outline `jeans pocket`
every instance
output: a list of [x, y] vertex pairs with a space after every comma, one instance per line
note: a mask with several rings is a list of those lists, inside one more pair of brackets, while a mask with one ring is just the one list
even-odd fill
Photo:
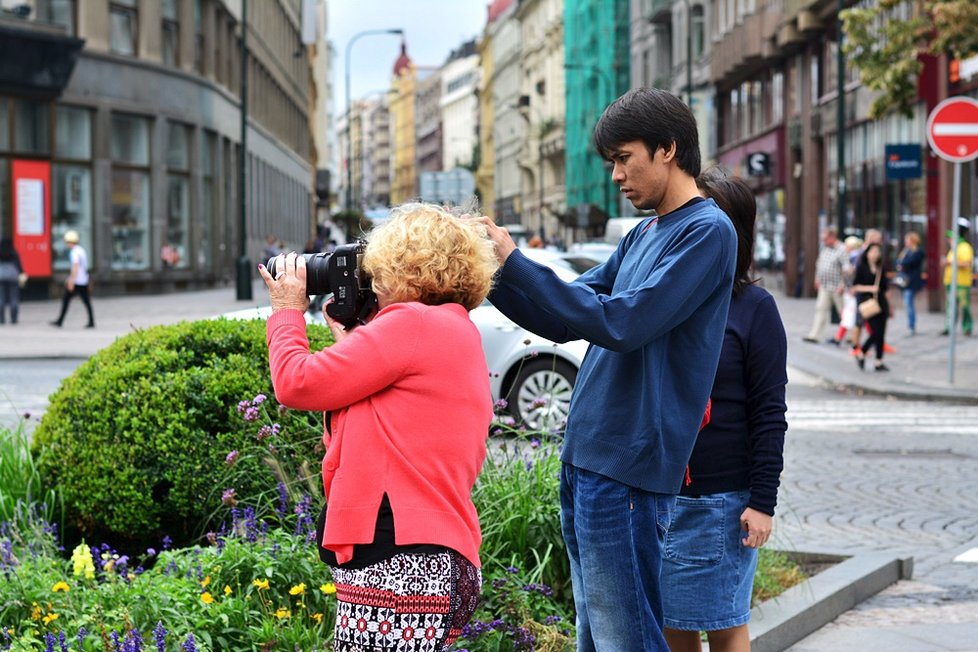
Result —
[[664, 554], [666, 559], [682, 564], [702, 566], [714, 566], [720, 563], [723, 557], [724, 525], [724, 498], [706, 496], [698, 498], [677, 496], [673, 510], [672, 517], [665, 539]]

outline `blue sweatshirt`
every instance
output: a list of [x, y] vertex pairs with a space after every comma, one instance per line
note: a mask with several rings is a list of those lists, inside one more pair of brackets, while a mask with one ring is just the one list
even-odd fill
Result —
[[730, 304], [721, 355], [711, 397], [711, 420], [699, 434], [689, 462], [690, 483], [681, 487], [683, 495], [702, 495], [750, 489], [749, 507], [773, 516], [783, 462], [783, 445], [787, 425], [785, 416], [786, 356], [786, 335], [775, 301], [769, 293], [760, 287], [747, 286]]
[[566, 429], [561, 461], [646, 491], [677, 494], [703, 416], [716, 370], [731, 294], [737, 247], [733, 224], [711, 199], [686, 205], [658, 218], [648, 218], [628, 233], [608, 261], [588, 271], [570, 284], [560, 280], [549, 268], [530, 261], [517, 250], [508, 257], [489, 300], [514, 322], [557, 343], [581, 338], [591, 343], [577, 377]]

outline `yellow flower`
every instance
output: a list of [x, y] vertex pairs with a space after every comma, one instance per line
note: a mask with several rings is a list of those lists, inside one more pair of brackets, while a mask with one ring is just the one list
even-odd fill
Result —
[[68, 592], [70, 589], [69, 585], [63, 581], [58, 581], [52, 588], [52, 592]]
[[204, 592], [201, 596], [201, 600], [206, 604], [211, 604], [214, 602], [214, 598], [210, 592]]
[[210, 576], [206, 576], [200, 583], [202, 588], [207, 588], [211, 581], [211, 577]]
[[291, 587], [289, 593], [294, 596], [298, 595], [302, 595], [305, 593], [306, 585], [303, 583], [299, 583], [301, 584]]
[[317, 624], [321, 623], [323, 619], [323, 614], [321, 613], [315, 613], [310, 615], [311, 618], [317, 622]]
[[73, 572], [75, 576], [84, 575], [86, 579], [92, 579], [96, 576], [90, 548], [82, 542], [74, 549], [72, 554]]
[[320, 589], [323, 593], [328, 595], [336, 593], [336, 588], [334, 583], [329, 582], [320, 586]]
[[232, 590], [230, 586], [229, 585], [225, 585], [224, 589], [223, 589], [225, 596], [229, 596], [232, 594]]
[[260, 590], [267, 589], [269, 588], [269, 581], [266, 579], [256, 579], [251, 583]]
[[40, 607], [37, 602], [33, 602], [32, 605], [31, 619], [35, 621], [40, 620], [42, 612]]
[[288, 618], [291, 616], [291, 612], [284, 608], [279, 608], [274, 614], [277, 618], [282, 619]]
[[57, 619], [60, 616], [56, 613], [49, 613], [48, 615], [44, 616], [42, 620], [45, 625], [47, 625], [51, 622]]

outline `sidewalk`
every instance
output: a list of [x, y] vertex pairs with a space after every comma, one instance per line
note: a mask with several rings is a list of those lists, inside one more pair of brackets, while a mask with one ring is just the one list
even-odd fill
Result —
[[[866, 371], [860, 370], [845, 346], [803, 342], [812, 321], [815, 300], [786, 297], [777, 285], [777, 280], [768, 277], [766, 285], [777, 301], [788, 337], [789, 366], [822, 379], [831, 386], [904, 398], [964, 401], [978, 403], [978, 336], [965, 337], [959, 333], [956, 339], [954, 383], [949, 378], [949, 338], [938, 335], [943, 328], [943, 315], [918, 309], [918, 334], [914, 338], [907, 335], [905, 312], [899, 302], [894, 306], [895, 314], [888, 324], [887, 342], [896, 350], [885, 357], [890, 373], [875, 373], [869, 364]], [[22, 302], [20, 324], [0, 326], [0, 358], [36, 358], [87, 357], [131, 331], [156, 325], [208, 318], [228, 312], [268, 304], [267, 291], [262, 281], [255, 280], [251, 301], [237, 301], [234, 285], [211, 290], [148, 295], [93, 298], [96, 329], [85, 329], [85, 308], [78, 299], [72, 302], [63, 329], [48, 325], [59, 314], [60, 300]], [[836, 326], [832, 325], [823, 334], [822, 341], [834, 334]], [[924, 295], [918, 295], [918, 305], [925, 306]]]

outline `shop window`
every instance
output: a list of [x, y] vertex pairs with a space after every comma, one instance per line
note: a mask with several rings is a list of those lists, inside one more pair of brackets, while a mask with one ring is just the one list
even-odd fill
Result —
[[189, 266], [190, 238], [190, 187], [189, 178], [190, 156], [189, 146], [191, 138], [189, 128], [185, 125], [170, 122], [168, 132], [167, 163], [168, 172], [167, 179], [167, 205], [165, 238], [160, 254], [164, 267], [177, 268], [185, 268]]
[[200, 270], [208, 270], [212, 268], [212, 249], [214, 245], [213, 233], [216, 219], [214, 197], [214, 133], [204, 132], [201, 139], [200, 165], [202, 178], [201, 217], [199, 221], [200, 230], [197, 251], [197, 265]]
[[112, 244], [111, 265], [113, 270], [131, 270], [150, 269], [150, 230], [149, 135], [149, 120], [135, 116], [113, 115], [112, 120], [111, 151], [113, 160], [111, 183], [111, 196]]
[[6, 98], [0, 97], [0, 152], [7, 151], [10, 147], [10, 130], [9, 107], [9, 103]]
[[84, 108], [64, 106], [57, 106], [56, 111], [55, 151], [56, 157], [61, 159], [82, 160], [91, 160], [91, 115], [89, 110]]
[[162, 0], [161, 8], [162, 20], [163, 64], [175, 67], [179, 66], [180, 60], [180, 38], [179, 5], [178, 0]]
[[50, 154], [50, 109], [47, 103], [24, 100], [14, 100], [14, 150], [19, 153], [46, 155]]
[[117, 54], [128, 56], [133, 56], [137, 53], [138, 19], [138, 0], [114, 0], [110, 5], [109, 38], [110, 51]]
[[92, 185], [90, 169], [86, 166], [70, 164], [55, 163], [52, 168], [52, 187], [51, 191], [52, 213], [52, 244], [53, 264], [54, 270], [69, 271], [70, 265], [67, 246], [63, 242], [63, 234], [70, 229], [79, 232], [83, 246], [92, 242]]

